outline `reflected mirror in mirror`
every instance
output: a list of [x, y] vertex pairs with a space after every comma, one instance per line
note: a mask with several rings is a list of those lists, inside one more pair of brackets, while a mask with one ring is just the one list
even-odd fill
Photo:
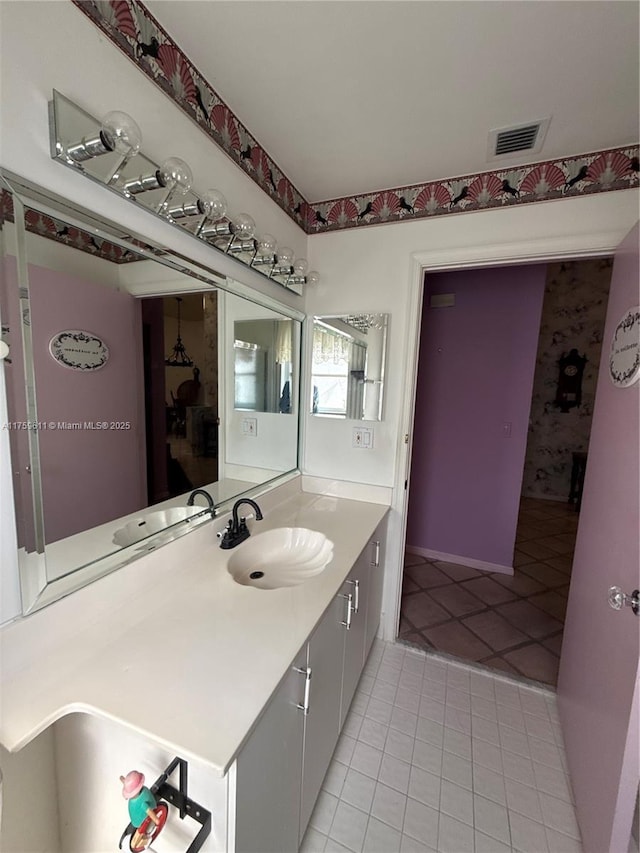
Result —
[[[226, 291], [229, 282], [212, 274], [194, 276], [165, 257], [149, 257], [143, 244], [112, 242], [72, 217], [26, 205], [23, 219], [20, 200], [3, 191], [4, 251], [0, 307], [5, 340], [11, 345], [11, 362], [5, 364], [13, 479], [25, 613], [50, 584], [70, 591], [174, 537], [157, 538], [167, 526], [178, 536], [210, 517], [206, 502], [198, 495], [192, 512], [183, 512], [192, 489], [205, 488], [219, 505], [297, 467], [297, 418], [279, 418], [283, 384], [299, 372], [299, 320]], [[234, 341], [236, 324], [251, 341], [242, 324], [247, 318], [272, 330], [273, 346], [264, 347], [264, 370], [254, 377], [254, 395], [272, 407], [252, 410], [254, 427], [249, 438], [232, 410], [236, 371]], [[288, 362], [277, 348], [280, 326], [289, 328]], [[91, 567], [85, 582], [78, 570]]]
[[385, 363], [389, 314], [365, 313], [337, 316], [314, 316], [312, 338], [312, 374], [310, 412], [314, 414], [328, 417], [364, 420], [382, 420], [382, 414]]
[[[293, 374], [293, 321], [289, 319], [278, 320], [267, 317], [255, 317], [234, 322], [234, 409], [287, 414], [292, 414], [291, 386]], [[246, 313], [260, 313], [260, 306], [249, 306], [250, 310]]]

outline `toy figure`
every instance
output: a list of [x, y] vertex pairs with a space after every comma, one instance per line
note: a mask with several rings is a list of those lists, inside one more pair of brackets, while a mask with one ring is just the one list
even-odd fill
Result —
[[135, 851], [144, 851], [153, 839], [158, 835], [166, 820], [167, 809], [163, 802], [159, 807], [155, 797], [149, 788], [144, 786], [145, 776], [138, 771], [132, 770], [125, 776], [120, 776], [120, 780], [123, 785], [122, 794], [124, 798], [128, 800], [128, 810], [131, 824], [135, 829], [130, 842], [130, 850]]

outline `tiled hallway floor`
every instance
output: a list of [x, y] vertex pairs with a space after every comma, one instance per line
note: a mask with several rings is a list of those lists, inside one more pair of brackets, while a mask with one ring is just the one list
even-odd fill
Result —
[[361, 679], [301, 848], [301, 853], [516, 853], [580, 853], [581, 847], [554, 692], [521, 684], [509, 677], [393, 643], [376, 641]]
[[573, 506], [559, 502], [524, 498], [521, 502], [518, 522], [513, 576], [479, 571], [462, 565], [430, 560], [410, 553], [406, 553], [399, 639], [426, 649], [433, 649], [503, 671], [556, 686], [578, 517]]

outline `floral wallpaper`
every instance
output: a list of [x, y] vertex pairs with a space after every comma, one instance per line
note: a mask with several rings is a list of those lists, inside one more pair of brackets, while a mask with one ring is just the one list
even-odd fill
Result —
[[508, 166], [484, 172], [323, 201], [308, 201], [303, 196], [140, 0], [71, 0], [75, 5], [146, 75], [221, 148], [308, 234], [521, 204], [623, 189], [639, 185], [639, 146], [635, 144], [522, 166]]
[[[553, 263], [548, 266], [534, 381], [522, 494], [531, 497], [544, 497], [568, 500], [573, 451], [588, 451], [589, 440], [612, 267], [612, 258]], [[555, 403], [559, 367], [558, 359], [574, 348], [587, 359], [583, 376], [581, 405], [563, 414]]]

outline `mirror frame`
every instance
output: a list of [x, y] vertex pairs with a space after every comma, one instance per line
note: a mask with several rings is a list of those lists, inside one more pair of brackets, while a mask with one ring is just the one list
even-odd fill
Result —
[[[0, 192], [8, 192], [13, 199], [17, 273], [21, 310], [29, 307], [26, 244], [25, 209], [31, 209], [66, 222], [124, 249], [146, 257], [193, 279], [195, 289], [207, 293], [207, 286], [245, 299], [300, 323], [299, 344], [304, 333], [304, 313], [239, 281], [225, 276], [214, 269], [100, 216], [4, 169], [0, 169]], [[28, 564], [16, 554], [16, 565], [19, 571], [23, 616], [31, 613], [144, 556], [151, 551], [190, 532], [213, 518], [206, 510], [193, 516], [194, 524], [179, 522], [145, 539], [144, 549], [137, 543], [91, 561], [51, 580], [47, 579], [44, 543], [44, 524], [37, 430], [27, 430], [32, 483], [31, 489], [36, 548], [35, 559]], [[301, 446], [302, 411], [299, 388], [302, 371], [302, 346], [299, 346], [297, 428], [296, 463], [295, 467], [220, 502], [215, 509], [225, 513], [240, 496], [254, 496], [298, 475]], [[20, 323], [19, 338], [14, 337], [14, 346], [22, 346], [25, 357], [25, 373], [28, 419], [37, 422], [29, 324]], [[163, 295], [161, 290], [147, 293], [131, 294], [138, 297]], [[31, 385], [26, 379], [31, 375]], [[4, 247], [4, 236], [0, 246]]]

